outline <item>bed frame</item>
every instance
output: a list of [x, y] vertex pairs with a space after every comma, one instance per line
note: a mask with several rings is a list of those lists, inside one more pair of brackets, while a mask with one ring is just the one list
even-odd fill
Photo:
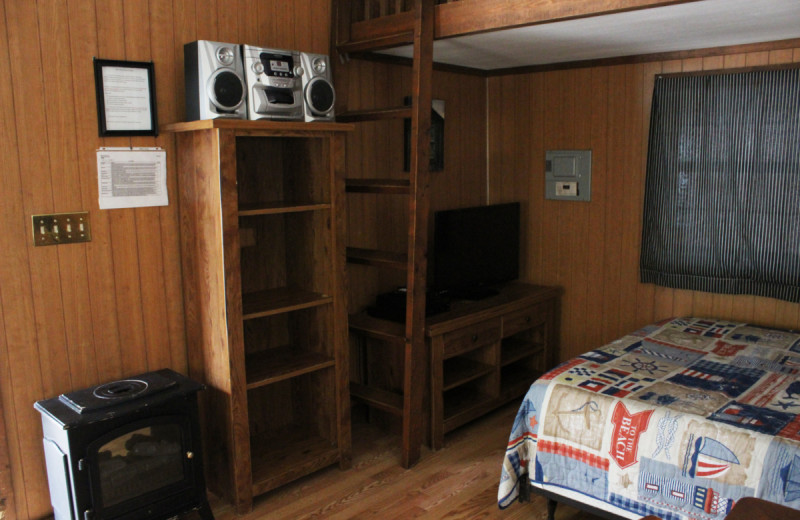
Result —
[[531, 494], [536, 494], [544, 496], [547, 500], [547, 520], [555, 520], [555, 514], [558, 504], [564, 504], [579, 510], [584, 511], [597, 517], [609, 520], [626, 520], [628, 519], [614, 514], [557, 494], [551, 491], [533, 487], [530, 484], [527, 477], [520, 479], [521, 488], [520, 486], [519, 502], [529, 502]]

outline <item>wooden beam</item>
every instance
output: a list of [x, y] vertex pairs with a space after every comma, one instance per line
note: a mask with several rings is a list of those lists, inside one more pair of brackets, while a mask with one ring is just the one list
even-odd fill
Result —
[[569, 1], [547, 0], [463, 0], [458, 2], [445, 4], [438, 6], [435, 21], [435, 39], [457, 36], [566, 20], [591, 17], [629, 11], [693, 2], [699, 0], [573, 0]]
[[[574, 0], [568, 1], [546, 0], [463, 0], [435, 6], [434, 27], [434, 39], [438, 39], [567, 20], [694, 2], [699, 0]], [[353, 23], [349, 33], [350, 42], [376, 41], [413, 30], [414, 20], [413, 12], [409, 11], [383, 17]]]

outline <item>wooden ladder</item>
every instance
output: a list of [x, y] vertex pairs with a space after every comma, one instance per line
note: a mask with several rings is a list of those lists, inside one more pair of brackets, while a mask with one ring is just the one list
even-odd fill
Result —
[[432, 72], [434, 0], [414, 0], [412, 31], [403, 30], [394, 35], [356, 41], [350, 38], [352, 1], [335, 1], [334, 20], [336, 47], [340, 54], [363, 52], [400, 44], [413, 44], [413, 56], [410, 106], [394, 107], [355, 111], [337, 115], [337, 120], [355, 122], [402, 118], [411, 118], [409, 179], [346, 179], [345, 190], [349, 193], [403, 194], [408, 196], [408, 241], [406, 254], [351, 248], [347, 250], [348, 262], [406, 271], [406, 295], [405, 324], [378, 324], [379, 320], [366, 319], [357, 324], [351, 319], [350, 330], [389, 345], [400, 345], [403, 350], [402, 394], [351, 382], [351, 396], [369, 406], [399, 415], [402, 425], [402, 466], [408, 468], [418, 461], [423, 440], [423, 417], [429, 413], [423, 409], [428, 361], [425, 339], [425, 310], [427, 255], [427, 235], [429, 207], [429, 157], [432, 96]]

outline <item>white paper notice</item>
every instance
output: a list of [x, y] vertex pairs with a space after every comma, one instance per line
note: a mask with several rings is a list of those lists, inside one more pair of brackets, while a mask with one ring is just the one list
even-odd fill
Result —
[[152, 125], [148, 73], [148, 69], [106, 66], [102, 70], [106, 125], [106, 129], [110, 131], [125, 130], [152, 130]]
[[166, 151], [159, 149], [102, 149], [97, 152], [99, 202], [100, 209], [111, 209], [169, 205], [166, 180]]

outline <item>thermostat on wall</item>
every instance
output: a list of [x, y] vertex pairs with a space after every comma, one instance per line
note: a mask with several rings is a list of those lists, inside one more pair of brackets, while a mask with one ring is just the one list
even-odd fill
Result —
[[591, 150], [557, 150], [546, 152], [545, 178], [546, 184], [545, 195], [547, 199], [587, 201], [591, 200]]

